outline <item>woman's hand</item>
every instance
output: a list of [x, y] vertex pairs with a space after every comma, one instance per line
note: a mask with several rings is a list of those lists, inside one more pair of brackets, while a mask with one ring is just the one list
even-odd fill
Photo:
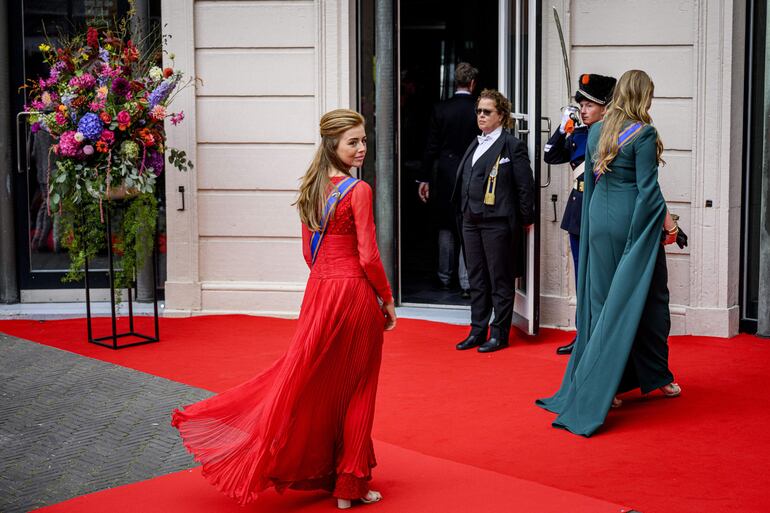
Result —
[[672, 216], [667, 210], [665, 215], [663, 229], [665, 232], [665, 237], [663, 241], [663, 245], [669, 245], [675, 243], [677, 238], [678, 230], [678, 226], [676, 222], [677, 216]]
[[396, 325], [397, 319], [394, 300], [392, 300], [381, 305], [381, 310], [384, 315], [386, 319], [384, 330], [387, 331], [394, 329]]

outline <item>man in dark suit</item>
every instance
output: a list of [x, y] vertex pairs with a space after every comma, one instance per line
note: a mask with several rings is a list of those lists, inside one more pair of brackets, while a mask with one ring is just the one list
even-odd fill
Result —
[[[514, 280], [523, 268], [520, 261], [521, 228], [534, 223], [534, 185], [526, 144], [504, 130], [512, 125], [510, 101], [497, 90], [483, 90], [477, 103], [477, 124], [483, 134], [471, 143], [459, 164], [452, 198], [462, 222], [462, 233], [469, 275], [471, 296], [471, 330], [469, 336], [455, 346], [459, 351], [477, 347], [483, 353], [496, 351], [507, 346], [512, 317], [515, 292]], [[489, 321], [494, 311], [494, 316], [488, 338]]]
[[435, 105], [422, 166], [422, 175], [418, 190], [419, 197], [424, 202], [429, 202], [432, 221], [438, 232], [438, 279], [443, 289], [448, 289], [456, 270], [462, 296], [466, 299], [470, 297], [468, 275], [460, 245], [461, 240], [451, 199], [460, 158], [479, 132], [475, 112], [475, 100], [472, 95], [476, 85], [478, 70], [469, 64], [461, 61], [457, 66], [455, 72], [456, 91], [452, 97]]

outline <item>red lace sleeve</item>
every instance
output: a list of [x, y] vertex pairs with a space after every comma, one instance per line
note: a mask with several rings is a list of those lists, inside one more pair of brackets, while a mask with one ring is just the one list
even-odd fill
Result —
[[311, 233], [305, 224], [302, 224], [302, 248], [303, 256], [309, 268], [312, 267], [312, 258], [310, 249], [310, 245]]
[[357, 184], [350, 193], [357, 238], [357, 243], [360, 263], [368, 279], [378, 295], [385, 302], [392, 301], [392, 293], [381, 261], [376, 239], [376, 231], [373, 217], [372, 196], [372, 189], [365, 181]]

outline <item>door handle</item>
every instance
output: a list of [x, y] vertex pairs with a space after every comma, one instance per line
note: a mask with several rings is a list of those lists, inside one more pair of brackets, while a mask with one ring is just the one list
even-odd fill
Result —
[[[28, 135], [27, 123], [24, 124], [24, 130], [20, 129], [20, 124], [24, 116], [28, 117], [38, 113], [23, 111], [16, 114], [16, 135], [17, 171], [19, 174], [29, 172], [30, 168], [31, 152], [31, 147]], [[24, 169], [22, 169], [22, 153], [21, 149], [22, 141], [22, 133], [24, 134], [25, 156]]]
[[179, 187], [178, 185], [178, 192], [180, 193], [181, 197], [181, 208], [177, 208], [177, 211], [185, 211], [185, 187], [180, 185]]
[[[543, 116], [541, 118], [541, 122], [544, 121], [546, 122], [546, 128], [544, 131], [541, 124], [541, 133], [545, 133], [549, 138], [551, 133], [552, 123], [550, 117]], [[551, 165], [546, 163], [547, 173], [547, 180], [545, 184], [540, 185], [541, 188], [546, 188], [550, 186], [551, 182]]]
[[528, 118], [526, 114], [518, 113], [511, 113], [511, 117], [513, 121], [516, 133], [519, 134], [525, 134], [523, 135], [529, 134], [529, 128], [521, 128], [522, 122], [528, 122]]

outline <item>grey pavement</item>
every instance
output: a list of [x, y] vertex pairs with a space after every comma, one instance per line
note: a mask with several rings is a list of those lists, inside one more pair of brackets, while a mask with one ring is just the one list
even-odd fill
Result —
[[81, 495], [155, 477], [195, 466], [192, 457], [186, 452], [176, 431], [170, 424], [170, 413], [174, 408], [212, 396], [210, 392], [141, 372], [5, 335], [0, 332], [0, 513], [25, 512]]

